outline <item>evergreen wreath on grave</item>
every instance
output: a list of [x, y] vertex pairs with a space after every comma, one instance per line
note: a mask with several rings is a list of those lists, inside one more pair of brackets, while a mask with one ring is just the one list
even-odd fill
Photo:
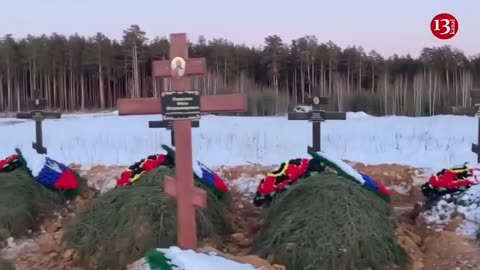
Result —
[[[81, 264], [94, 269], [123, 269], [127, 264], [140, 258], [151, 248], [165, 248], [176, 245], [176, 221], [176, 200], [165, 193], [163, 181], [165, 176], [174, 174], [173, 168], [162, 165], [142, 174], [133, 184], [115, 188], [103, 194], [93, 202], [91, 206], [78, 214], [66, 228], [63, 239], [67, 246], [77, 250]], [[195, 181], [195, 186], [207, 190], [207, 207], [203, 209], [196, 209], [197, 227], [197, 235], [198, 239], [213, 238], [231, 233], [230, 223], [226, 214], [225, 203], [216, 196], [213, 190], [208, 188], [202, 181]]]
[[[117, 180], [117, 187], [129, 185], [135, 182], [144, 174], [158, 167], [163, 166], [170, 168], [175, 168], [175, 151], [173, 148], [163, 144], [162, 147], [166, 153], [151, 155], [133, 164], [123, 171]], [[194, 172], [194, 180], [203, 183], [206, 187], [210, 189], [220, 198], [226, 198], [228, 193], [228, 187], [218, 174], [199, 161], [194, 161], [192, 165]]]
[[34, 166], [27, 162], [22, 153], [19, 149], [15, 149], [16, 153], [11, 155], [4, 159], [0, 160], [0, 241], [4, 240], [11, 236], [18, 237], [24, 234], [29, 230], [37, 229], [38, 223], [41, 219], [48, 216], [53, 210], [61, 207], [67, 199], [71, 199], [80, 192], [87, 186], [86, 180], [82, 178], [75, 172], [66, 167], [62, 164], [43, 156], [36, 156], [31, 159], [37, 161]]
[[305, 178], [280, 193], [267, 210], [264, 224], [253, 241], [252, 251], [263, 258], [272, 257], [277, 264], [285, 265], [287, 269], [336, 269], [340, 270], [361, 269], [385, 269], [395, 264], [402, 268], [406, 265], [407, 257], [403, 249], [397, 244], [391, 220], [391, 207], [386, 201], [342, 175], [336, 173], [326, 172], [316, 174]]

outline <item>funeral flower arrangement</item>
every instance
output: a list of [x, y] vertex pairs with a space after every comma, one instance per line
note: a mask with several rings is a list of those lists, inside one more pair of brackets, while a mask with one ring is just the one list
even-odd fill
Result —
[[9, 156], [4, 159], [0, 160], [0, 173], [7, 173], [19, 169], [25, 169], [36, 181], [49, 188], [54, 190], [71, 191], [75, 192], [79, 187], [79, 179], [72, 170], [65, 165], [44, 154], [36, 154], [29, 156], [27, 160], [19, 149], [15, 149], [16, 153]]
[[281, 164], [279, 169], [268, 173], [264, 179], [260, 183], [257, 189], [256, 195], [253, 201], [254, 205], [259, 206], [264, 204], [268, 205], [278, 194], [278, 193], [291, 187], [291, 185], [314, 174], [322, 173], [328, 170], [332, 171], [348, 179], [357, 183], [376, 194], [386, 201], [390, 203], [390, 193], [384, 186], [367, 175], [356, 170], [345, 162], [339, 159], [333, 157], [323, 152], [317, 152], [310, 150], [309, 153], [313, 159], [300, 158], [292, 159]]
[[[162, 146], [164, 153], [151, 155], [133, 164], [123, 171], [117, 180], [117, 187], [129, 185], [136, 181], [144, 174], [160, 166], [170, 167], [171, 168], [175, 167], [175, 149], [164, 144]], [[193, 176], [195, 181], [198, 181], [213, 189], [215, 193], [219, 198], [223, 198], [228, 192], [228, 187], [218, 174], [199, 161], [193, 161], [193, 168], [194, 174]]]

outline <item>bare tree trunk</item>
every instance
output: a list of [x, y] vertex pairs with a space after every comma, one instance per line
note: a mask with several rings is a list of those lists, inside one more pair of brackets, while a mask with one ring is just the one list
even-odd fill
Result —
[[371, 80], [372, 86], [371, 90], [372, 94], [375, 93], [375, 71], [374, 64], [372, 64], [372, 71], [371, 69], [372, 75]]
[[10, 64], [10, 60], [7, 56], [6, 60], [7, 70], [7, 110], [11, 110], [12, 108], [12, 101], [13, 97], [12, 88], [12, 84], [11, 77], [12, 77]]
[[386, 116], [388, 113], [388, 107], [389, 109], [388, 102], [388, 86], [387, 81], [388, 79], [387, 72], [385, 69], [384, 76], [384, 112]]
[[303, 61], [302, 59], [300, 70], [301, 89], [301, 100], [302, 104], [305, 104], [305, 83], [304, 72], [303, 65]]
[[362, 84], [362, 61], [360, 57], [359, 64], [359, 70], [358, 85], [358, 90], [359, 92], [362, 91], [361, 82]]
[[85, 110], [85, 105], [86, 100], [85, 99], [86, 95], [85, 86], [85, 80], [84, 73], [81, 73], [80, 78], [81, 96], [81, 101], [80, 106], [82, 111]]

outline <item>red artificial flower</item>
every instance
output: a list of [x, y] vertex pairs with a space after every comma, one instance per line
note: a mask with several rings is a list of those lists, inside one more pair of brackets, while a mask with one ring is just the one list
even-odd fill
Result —
[[258, 187], [257, 190], [257, 192], [264, 195], [269, 194], [275, 191], [276, 190], [275, 185], [276, 177], [272, 175], [267, 174], [267, 175], [262, 181]]
[[9, 156], [5, 159], [1, 160], [0, 161], [0, 169], [7, 165], [16, 159], [17, 159], [17, 155], [15, 154], [13, 154]]
[[117, 186], [124, 186], [130, 184], [130, 178], [132, 171], [128, 169], [124, 171], [123, 171], [120, 176], [117, 180]]
[[163, 154], [159, 154], [155, 160], [153, 159], [148, 159], [150, 158], [145, 159], [143, 163], [139, 166], [142, 168], [146, 171], [149, 171], [158, 167], [162, 164], [165, 159], [165, 155]]
[[472, 185], [472, 182], [468, 180], [463, 179], [461, 180], [456, 180], [457, 176], [457, 172], [450, 170], [444, 170], [442, 174], [438, 175], [433, 175], [429, 178], [429, 182], [432, 187], [437, 188], [455, 189], [461, 187], [469, 186]]

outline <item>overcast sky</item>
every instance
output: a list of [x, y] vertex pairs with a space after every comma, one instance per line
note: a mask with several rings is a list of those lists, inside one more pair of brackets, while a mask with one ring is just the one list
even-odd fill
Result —
[[[288, 43], [293, 39], [306, 35], [315, 35], [321, 43], [331, 40], [343, 48], [349, 45], [361, 45], [367, 52], [374, 49], [385, 56], [390, 56], [394, 53], [403, 54], [409, 53], [416, 57], [424, 46], [434, 46], [451, 45], [462, 50], [469, 55], [480, 53], [480, 0], [321, 0], [245, 0], [239, 1], [215, 0], [41, 0], [0, 0], [0, 35], [10, 33], [17, 37], [24, 37], [28, 34], [40, 35], [53, 33], [91, 35], [97, 32], [101, 32], [112, 38], [120, 39], [123, 30], [136, 23], [147, 33], [147, 37], [166, 36], [173, 32], [186, 32], [189, 39], [196, 42], [198, 35], [203, 34], [207, 39], [223, 37], [235, 42], [250, 45], [262, 45], [266, 36], [276, 34]], [[448, 12], [455, 16], [459, 22], [459, 32], [453, 39], [446, 41], [436, 39], [430, 32], [430, 21], [437, 13]]]

